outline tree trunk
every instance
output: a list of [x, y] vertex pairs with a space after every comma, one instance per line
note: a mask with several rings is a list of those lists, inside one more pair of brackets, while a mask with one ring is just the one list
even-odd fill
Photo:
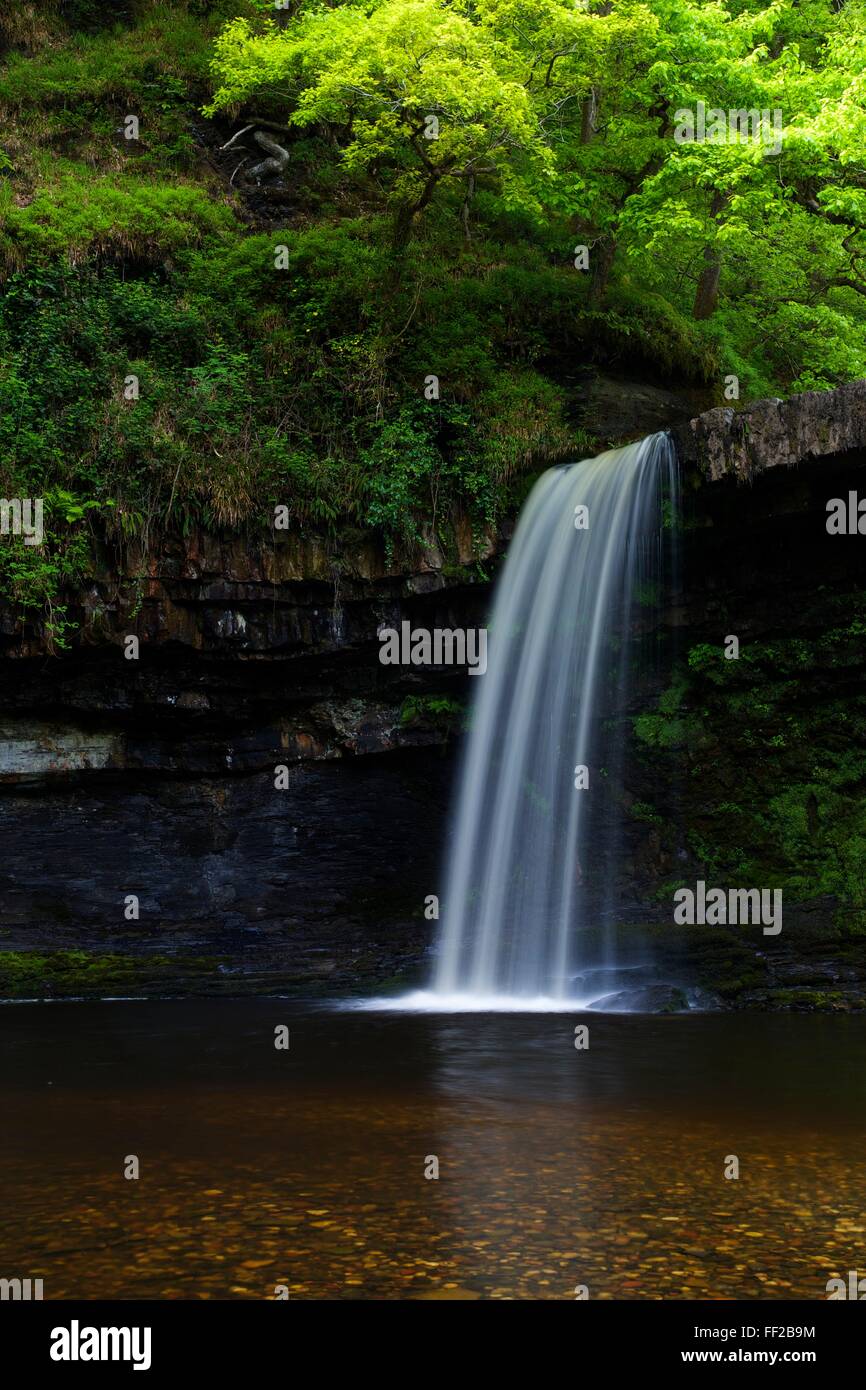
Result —
[[597, 125], [598, 103], [598, 92], [596, 88], [592, 87], [589, 94], [584, 100], [582, 108], [580, 145], [588, 145], [596, 133]]
[[721, 263], [720, 255], [714, 247], [707, 247], [704, 252], [705, 263], [698, 281], [693, 309], [693, 317], [697, 320], [705, 320], [712, 316], [718, 304]]
[[401, 256], [411, 239], [415, 219], [424, 210], [431, 200], [443, 176], [450, 171], [451, 164], [431, 171], [426, 183], [418, 199], [412, 203], [401, 204], [396, 211], [392, 234], [392, 249], [395, 255]]
[[[721, 267], [721, 253], [716, 244], [708, 244], [704, 251], [704, 265], [698, 281], [693, 309], [693, 317], [698, 320], [705, 320], [712, 316], [718, 304]], [[716, 192], [713, 197], [710, 210], [713, 221], [717, 223], [727, 200], [723, 194]]]
[[461, 216], [464, 229], [464, 236], [467, 241], [471, 240], [471, 235], [469, 219], [471, 203], [475, 192], [475, 179], [474, 174], [469, 173], [467, 177], [466, 190], [465, 196], [461, 211]]
[[415, 213], [415, 206], [410, 204], [401, 204], [396, 211], [392, 233], [392, 248], [395, 254], [401, 254], [405, 249], [411, 237], [413, 220]]
[[589, 301], [591, 305], [597, 306], [604, 300], [616, 252], [616, 241], [611, 235], [605, 235], [597, 244], [591, 254], [591, 275], [589, 295]]

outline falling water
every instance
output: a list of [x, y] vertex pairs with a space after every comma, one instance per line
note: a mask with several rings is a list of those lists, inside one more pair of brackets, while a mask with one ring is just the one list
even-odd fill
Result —
[[[540, 478], [523, 509], [498, 586], [491, 622], [488, 671], [477, 683], [468, 744], [459, 785], [456, 820], [442, 903], [442, 927], [432, 997], [444, 1007], [517, 1007], [584, 998], [581, 970], [613, 967], [609, 924], [616, 907], [615, 860], [622, 852], [622, 809], [610, 789], [623, 772], [623, 720], [634, 675], [634, 629], [647, 624], [647, 606], [657, 605], [674, 560], [678, 490], [676, 458], [668, 435], [661, 434], [577, 464], [551, 469]], [[588, 788], [577, 789], [581, 766], [588, 768]]]

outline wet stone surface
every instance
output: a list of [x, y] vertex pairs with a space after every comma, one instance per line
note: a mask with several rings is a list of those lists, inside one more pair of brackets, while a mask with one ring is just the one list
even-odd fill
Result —
[[[311, 1010], [284, 1000], [14, 1008], [0, 1014], [6, 1131], [0, 1174], [6, 1199], [2, 1230], [3, 1268], [45, 1280], [45, 1298], [268, 1299], [282, 1283], [294, 1298], [574, 1298], [577, 1284], [587, 1284], [591, 1298], [823, 1299], [827, 1280], [862, 1265], [866, 1224], [863, 1146], [864, 1033], [857, 1018], [759, 1016], [620, 1018], [589, 1016], [590, 1050], [574, 1050], [572, 1016], [408, 1016]], [[274, 1051], [274, 1027], [290, 1027], [290, 1050]], [[140, 1179], [125, 1180], [124, 1164], [131, 1153], [139, 1157]], [[723, 1177], [731, 1154], [739, 1157], [740, 1179]], [[433, 1156], [439, 1159], [439, 1180], [424, 1178]]]

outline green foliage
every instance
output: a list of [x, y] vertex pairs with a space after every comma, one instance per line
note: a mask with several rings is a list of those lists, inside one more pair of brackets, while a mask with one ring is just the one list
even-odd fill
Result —
[[229, 210], [213, 202], [204, 191], [194, 186], [164, 185], [159, 181], [125, 177], [94, 179], [84, 167], [66, 172], [52, 189], [39, 193], [26, 207], [16, 207], [11, 188], [0, 188], [0, 214], [4, 226], [0, 239], [0, 256], [11, 269], [32, 260], [41, 263], [66, 257], [78, 262], [85, 257], [126, 257], [159, 265], [183, 248], [229, 232], [237, 226]]
[[[42, 615], [49, 649], [54, 653], [67, 648], [74, 627], [67, 615], [67, 605], [61, 600], [64, 589], [78, 582], [87, 574], [91, 559], [91, 534], [84, 524], [88, 513], [101, 506], [94, 500], [85, 500], [55, 487], [43, 496], [44, 518], [44, 539], [40, 546], [25, 545], [21, 537], [10, 535], [0, 537], [0, 599], [6, 600], [23, 617]], [[108, 511], [115, 504], [106, 500], [104, 507]]]
[[[437, 204], [486, 223], [507, 218], [565, 262], [575, 238], [593, 247], [593, 296], [601, 332], [633, 339], [669, 371], [690, 356], [693, 375], [734, 371], [749, 390], [780, 381], [795, 389], [832, 384], [865, 373], [862, 258], [866, 253], [866, 195], [862, 175], [866, 126], [861, 74], [866, 41], [866, 12], [862, 2], [727, 0], [649, 0], [606, 7], [556, 0], [530, 7], [507, 0], [486, 0], [470, 7], [451, 0], [374, 0], [371, 5], [301, 6], [287, 28], [247, 17], [228, 24], [215, 45], [213, 112], [266, 107], [299, 132], [321, 125], [329, 129], [347, 183], [376, 186], [393, 223], [393, 244], [398, 253]], [[682, 142], [673, 137], [700, 100], [710, 110], [781, 113], [782, 128], [754, 138]], [[716, 289], [701, 289], [706, 266], [718, 267]]]
[[635, 719], [636, 734], [661, 780], [672, 775], [668, 758], [676, 757], [679, 770], [685, 753], [687, 773], [685, 794], [691, 807], [688, 845], [709, 879], [736, 884], [784, 887], [787, 904], [824, 899], [835, 901], [837, 927], [852, 937], [866, 932], [866, 696], [849, 691], [851, 672], [860, 672], [866, 598], [847, 595], [837, 602], [827, 598], [827, 614], [837, 611], [846, 620], [808, 637], [797, 636], [744, 644], [738, 660], [725, 660], [721, 647], [699, 644], [689, 650], [685, 668], [658, 702], [657, 709]]
[[[177, 959], [164, 955], [144, 955], [100, 954], [76, 949], [41, 953], [29, 951], [0, 951], [0, 997], [22, 999], [58, 996], [95, 995], [106, 992], [141, 990], [147, 992], [157, 982], [175, 983], [177, 978]], [[220, 961], [211, 957], [183, 956], [183, 970], [191, 975], [212, 976]]]
[[[266, 0], [68, 0], [0, 15], [0, 113], [5, 127], [0, 162], [0, 467], [7, 496], [68, 495], [87, 511], [68, 522], [55, 506], [44, 554], [3, 546], [3, 591], [30, 612], [41, 594], [62, 642], [63, 587], [85, 572], [91, 533], [148, 544], [167, 526], [270, 526], [274, 503], [287, 504], [298, 527], [375, 526], [391, 548], [438, 542], [452, 564], [454, 511], [470, 515], [476, 533], [516, 507], [541, 467], [591, 451], [573, 378], [595, 361], [641, 364], [676, 381], [715, 382], [735, 372], [743, 396], [830, 385], [866, 373], [864, 102], [865, 3], [824, 0], [624, 0], [610, 7], [571, 0], [373, 0], [330, 5], [303, 0], [278, 15]], [[676, 142], [677, 110], [697, 105], [783, 111], [783, 146]], [[278, 200], [230, 181], [235, 155], [216, 150], [253, 117], [275, 123], [289, 160]], [[702, 746], [701, 705], [644, 714], [636, 726], [647, 747]], [[744, 700], [752, 663], [693, 653], [688, 678]], [[704, 318], [695, 311], [706, 265], [718, 266], [718, 297]], [[790, 649], [767, 700], [778, 707], [799, 663]], [[129, 112], [140, 118], [140, 140], [125, 141], [121, 125]], [[808, 659], [845, 659], [842, 637]], [[787, 726], [767, 735], [780, 754], [793, 744]], [[574, 268], [575, 246], [590, 247], [590, 273]], [[127, 376], [139, 377], [139, 399], [123, 397]], [[287, 247], [288, 269], [274, 270], [275, 246]], [[439, 399], [424, 396], [428, 377], [439, 378]]]
[[[218, 85], [209, 112], [237, 107], [252, 97], [271, 99], [288, 90], [296, 94], [288, 120], [300, 130], [323, 124], [342, 129], [341, 163], [350, 175], [378, 173], [395, 210], [398, 241], [408, 232], [412, 216], [424, 209], [440, 183], [467, 178], [467, 171], [499, 172], [509, 205], [535, 205], [532, 184], [552, 171], [552, 154], [541, 132], [519, 53], [511, 51], [491, 25], [438, 0], [401, 0], [364, 7], [343, 5], [330, 9], [302, 5], [292, 25], [282, 30], [240, 19], [229, 25], [217, 40], [214, 70]], [[435, 139], [429, 139], [428, 117], [439, 121]]]
[[688, 704], [689, 688], [687, 680], [682, 674], [678, 674], [670, 687], [659, 696], [656, 711], [647, 711], [634, 717], [633, 723], [635, 734], [639, 742], [654, 750], [697, 749], [704, 740], [700, 715]]
[[362, 465], [366, 471], [367, 522], [410, 543], [424, 541], [416, 517], [429, 515], [434, 529], [440, 512], [445, 510], [459, 497], [467, 498], [479, 522], [493, 520], [493, 495], [490, 475], [472, 453], [469, 431], [471, 416], [465, 407], [414, 403], [401, 409], [395, 420], [382, 423], [371, 446], [362, 453]]
[[460, 702], [444, 696], [409, 696], [404, 700], [400, 713], [401, 725], [408, 726], [420, 723], [425, 723], [449, 727], [464, 714], [464, 707]]

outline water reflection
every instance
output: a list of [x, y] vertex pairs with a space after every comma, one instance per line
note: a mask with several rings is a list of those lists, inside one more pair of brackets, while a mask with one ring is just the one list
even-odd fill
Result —
[[[572, 1297], [575, 1283], [588, 1283], [593, 1297], [822, 1297], [827, 1277], [863, 1264], [863, 1144], [866, 1032], [859, 1017], [746, 1016], [658, 1017], [362, 1014], [264, 1000], [29, 1007], [0, 1011], [4, 1137], [0, 1166], [6, 1205], [0, 1254], [5, 1268], [45, 1279], [46, 1297], [272, 1297], [275, 1282], [289, 1283], [293, 1297]], [[276, 1053], [272, 1040], [278, 1023], [291, 1029], [290, 1052]], [[123, 1158], [140, 1155], [142, 1180], [123, 1181]], [[573, 1047], [577, 1023], [589, 1024], [589, 1050]], [[742, 1177], [725, 1181], [724, 1161], [738, 1154]], [[431, 1155], [440, 1163], [438, 1181], [423, 1176]]]

